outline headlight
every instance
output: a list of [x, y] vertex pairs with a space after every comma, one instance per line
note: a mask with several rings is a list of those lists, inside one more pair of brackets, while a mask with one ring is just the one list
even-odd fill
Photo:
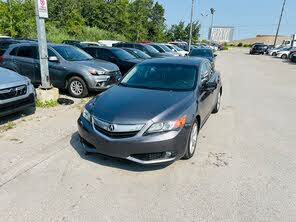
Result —
[[105, 71], [100, 71], [95, 69], [91, 69], [87, 71], [89, 72], [89, 73], [93, 75], [104, 75], [105, 73]]
[[155, 123], [145, 132], [148, 134], [156, 133], [167, 132], [173, 130], [179, 129], [183, 127], [185, 125], [186, 121], [186, 115], [185, 115], [180, 118], [174, 121], [169, 121], [165, 122]]
[[84, 107], [83, 106], [82, 114], [83, 118], [87, 120], [87, 121], [91, 123], [91, 115], [88, 110]]

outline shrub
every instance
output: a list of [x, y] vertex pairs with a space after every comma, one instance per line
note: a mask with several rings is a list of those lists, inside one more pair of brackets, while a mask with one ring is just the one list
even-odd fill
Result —
[[224, 50], [229, 50], [229, 48], [230, 47], [226, 46], [225, 45]]
[[240, 43], [236, 46], [238, 47], [242, 47], [243, 45], [243, 43]]

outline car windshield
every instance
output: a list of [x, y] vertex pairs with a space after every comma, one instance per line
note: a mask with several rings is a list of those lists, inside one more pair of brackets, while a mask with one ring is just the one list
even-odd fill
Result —
[[91, 60], [94, 58], [82, 50], [71, 46], [55, 46], [53, 47], [65, 60], [70, 61], [80, 61]]
[[163, 50], [167, 52], [171, 52], [172, 50], [165, 45], [159, 45]]
[[190, 52], [189, 56], [193, 56], [204, 57], [213, 57], [213, 53], [212, 50], [208, 49], [194, 49]]
[[127, 49], [127, 51], [133, 55], [138, 58], [148, 59], [151, 58], [150, 56], [140, 50], [131, 49]]
[[122, 49], [114, 49], [113, 52], [119, 59], [124, 60], [131, 60], [136, 58], [135, 56]]
[[175, 45], [167, 45], [169, 48], [169, 46], [178, 51], [184, 51], [184, 50]]
[[196, 85], [197, 73], [197, 69], [193, 66], [173, 64], [142, 64], [134, 67], [123, 79], [120, 84], [124, 86], [129, 87], [141, 88], [158, 90], [181, 91], [189, 91], [194, 89]]
[[154, 53], [159, 53], [159, 51], [158, 51], [153, 47], [149, 45], [145, 45], [145, 48], [149, 51], [147, 52]]

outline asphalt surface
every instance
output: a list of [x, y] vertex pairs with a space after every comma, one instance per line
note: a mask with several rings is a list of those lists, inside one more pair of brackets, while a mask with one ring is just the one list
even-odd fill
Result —
[[97, 155], [83, 156], [78, 139], [76, 121], [80, 111], [77, 107], [55, 108], [44, 111], [39, 111], [34, 115], [20, 119], [14, 128], [0, 134], [0, 221], [167, 221], [296, 221], [296, 128], [295, 124], [296, 96], [296, 66], [268, 56], [247, 56], [247, 49], [241, 50], [234, 49], [228, 52], [220, 52], [217, 59], [217, 68], [221, 71], [224, 85], [222, 107], [218, 114], [212, 115], [200, 133], [198, 151], [190, 161], [181, 160], [167, 167], [144, 167], [124, 161]]

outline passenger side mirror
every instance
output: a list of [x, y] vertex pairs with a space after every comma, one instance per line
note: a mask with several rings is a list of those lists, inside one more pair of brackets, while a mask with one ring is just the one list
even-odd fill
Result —
[[53, 62], [59, 62], [59, 59], [55, 56], [50, 56], [48, 59], [48, 61]]
[[217, 57], [217, 54], [214, 54], [214, 57]]
[[117, 61], [115, 57], [110, 57], [110, 61], [114, 63]]

